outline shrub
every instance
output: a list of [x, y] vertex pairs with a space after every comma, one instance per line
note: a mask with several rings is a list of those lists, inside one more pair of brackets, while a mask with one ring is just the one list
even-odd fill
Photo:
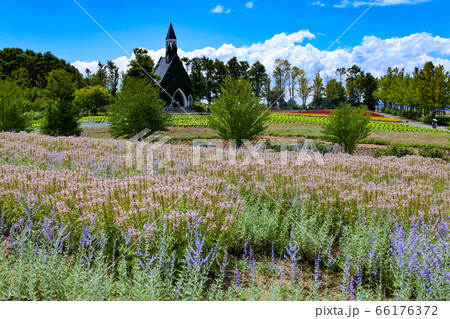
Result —
[[394, 145], [384, 150], [379, 150], [375, 152], [374, 156], [376, 157], [387, 156], [391, 156], [402, 157], [410, 155], [414, 155], [414, 152], [410, 149], [405, 147], [401, 147], [396, 145]]
[[252, 85], [248, 80], [242, 79], [234, 79], [226, 78], [222, 86], [220, 96], [214, 100], [214, 104], [210, 106], [211, 115], [208, 118], [209, 127], [217, 131], [220, 137], [224, 139], [235, 139], [238, 145], [242, 145], [244, 139], [253, 140], [256, 135], [261, 133], [266, 129], [265, 124], [268, 119], [270, 113], [267, 107], [260, 104], [260, 99], [252, 92]]
[[419, 155], [423, 157], [434, 158], [438, 158], [446, 160], [448, 160], [447, 156], [446, 156], [442, 150], [436, 147], [430, 146], [424, 146], [419, 149]]
[[85, 116], [92, 115], [97, 115], [106, 111], [106, 106], [111, 104], [111, 95], [105, 87], [99, 86], [90, 86], [76, 91], [75, 96], [74, 103], [78, 109], [80, 109]]
[[434, 119], [437, 119], [439, 125], [445, 126], [448, 122], [450, 119], [450, 117], [446, 116], [422, 116], [420, 119], [420, 121], [431, 125]]
[[149, 84], [148, 80], [144, 79], [130, 77], [125, 79], [120, 93], [116, 98], [114, 104], [110, 105], [108, 110], [109, 114], [110, 124], [109, 128], [113, 136], [130, 138], [142, 131], [146, 129], [150, 130], [150, 133], [165, 130], [169, 120], [169, 114], [164, 111], [165, 102], [159, 98], [159, 93], [156, 88]]
[[28, 126], [29, 122], [26, 113], [25, 115], [27, 103], [23, 95], [23, 91], [21, 89], [15, 82], [7, 81], [0, 81], [0, 131], [18, 131], [25, 130]]
[[47, 79], [47, 86], [45, 90], [45, 95], [46, 99], [45, 106], [45, 114], [42, 127], [41, 129], [44, 134], [56, 136], [63, 136], [80, 135], [81, 131], [78, 120], [79, 116], [79, 112], [75, 107], [73, 103], [76, 88], [71, 74], [64, 70], [60, 69], [51, 72]]
[[370, 121], [370, 115], [365, 115], [367, 108], [363, 106], [356, 108], [353, 107], [349, 104], [342, 103], [339, 108], [331, 111], [328, 122], [325, 126], [323, 132], [326, 140], [336, 143], [343, 147], [345, 152], [352, 154], [356, 148], [358, 142], [367, 137], [370, 133], [369, 123]]

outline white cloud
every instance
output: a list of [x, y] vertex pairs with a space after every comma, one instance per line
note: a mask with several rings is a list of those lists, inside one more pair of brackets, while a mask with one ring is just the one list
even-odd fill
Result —
[[[198, 56], [205, 56], [215, 59], [226, 61], [235, 56], [240, 60], [246, 60], [252, 63], [260, 60], [271, 73], [273, 68], [273, 63], [277, 58], [286, 59], [293, 65], [308, 70], [308, 76], [312, 78], [315, 72], [323, 71], [322, 76], [327, 75], [333, 77], [336, 68], [347, 67], [357, 64], [366, 72], [370, 72], [376, 76], [383, 75], [389, 66], [394, 67], [405, 68], [406, 72], [412, 72], [415, 67], [422, 67], [428, 60], [436, 64], [441, 64], [450, 71], [450, 38], [444, 38], [426, 33], [417, 33], [406, 37], [383, 39], [373, 36], [365, 36], [362, 40], [361, 44], [352, 48], [339, 48], [332, 51], [321, 51], [310, 43], [302, 43], [308, 40], [314, 39], [315, 35], [308, 30], [302, 30], [291, 34], [282, 33], [276, 35], [262, 43], [256, 43], [249, 46], [236, 47], [232, 44], [224, 44], [218, 48], [207, 47], [189, 52], [185, 52], [179, 49], [179, 55], [191, 58]], [[88, 66], [95, 73], [97, 62], [82, 62], [78, 61], [72, 64], [83, 73]], [[126, 71], [129, 61], [128, 57], [120, 57], [113, 61], [119, 66], [121, 71]], [[156, 63], [165, 53], [164, 48], [156, 51], [150, 50], [149, 54]]]
[[325, 4], [320, 1], [315, 1], [317, 2], [313, 2], [312, 5], [315, 6], [325, 7]]
[[249, 1], [251, 2], [247, 2], [245, 5], [246, 8], [251, 9], [255, 6], [254, 5], [253, 1]]
[[226, 14], [231, 12], [231, 9], [227, 9], [222, 5], [218, 4], [215, 8], [210, 11], [213, 13], [226, 13]]
[[423, 3], [431, 1], [432, 0], [379, 0], [374, 4], [375, 0], [365, 0], [367, 1], [359, 0], [341, 0], [341, 2], [333, 6], [336, 8], [355, 7], [372, 5], [373, 4], [377, 6], [384, 6], [399, 5], [403, 4], [408, 5], [413, 5], [421, 3]]

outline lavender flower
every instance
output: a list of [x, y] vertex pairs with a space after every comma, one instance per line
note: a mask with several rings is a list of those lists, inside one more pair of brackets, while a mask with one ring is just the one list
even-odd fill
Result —
[[289, 242], [287, 247], [285, 247], [286, 253], [283, 258], [287, 259], [290, 263], [290, 267], [292, 271], [292, 275], [291, 275], [293, 279], [296, 278], [297, 274], [297, 262], [302, 258], [299, 255], [300, 248], [298, 246], [296, 242], [294, 242], [293, 242], [292, 238], [290, 242]]
[[234, 281], [236, 287], [239, 291], [241, 288], [241, 284], [239, 272], [238, 266], [236, 266], [235, 270], [235, 274]]

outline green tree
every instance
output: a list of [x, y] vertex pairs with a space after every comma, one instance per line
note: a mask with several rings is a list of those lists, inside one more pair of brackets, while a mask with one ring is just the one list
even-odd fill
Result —
[[376, 92], [377, 88], [377, 81], [375, 77], [370, 73], [365, 73], [362, 80], [363, 94], [363, 104], [367, 106], [369, 110], [374, 111], [376, 106], [378, 102], [374, 94]]
[[241, 69], [242, 71], [241, 66], [237, 58], [236, 57], [232, 57], [227, 63], [227, 67], [229, 76], [234, 79], [239, 78], [242, 76]]
[[302, 74], [302, 70], [295, 66], [291, 68], [291, 79], [290, 92], [291, 102], [294, 101], [295, 103], [296, 93], [296, 89], [298, 82], [299, 84], [299, 79], [303, 73]]
[[329, 108], [335, 108], [345, 101], [346, 99], [346, 93], [345, 89], [341, 83], [335, 79], [329, 79], [326, 84], [325, 89], [325, 98], [326, 106]]
[[110, 125], [109, 129], [114, 137], [120, 137], [131, 138], [142, 131], [147, 129], [153, 132], [166, 130], [169, 120], [169, 114], [164, 110], [165, 102], [159, 98], [159, 91], [148, 82], [150, 80], [132, 77], [127, 77], [123, 83], [120, 92], [115, 99], [115, 103], [108, 108], [108, 112], [110, 117]]
[[213, 75], [213, 79], [212, 92], [214, 96], [217, 96], [220, 92], [220, 88], [223, 82], [223, 81], [227, 76], [228, 69], [227, 68], [226, 64], [222, 61], [216, 59], [214, 60], [213, 69], [214, 67]]
[[418, 84], [421, 96], [420, 96], [425, 113], [425, 115], [432, 114], [430, 115], [435, 116], [437, 111], [443, 112], [449, 103], [449, 82], [449, 72], [444, 70], [443, 65], [436, 66], [431, 62], [427, 62], [418, 75]]
[[75, 107], [73, 103], [76, 87], [74, 80], [71, 74], [64, 70], [61, 69], [52, 71], [47, 78], [47, 85], [45, 91], [46, 103], [46, 107], [43, 125], [41, 129], [44, 134], [56, 136], [64, 136], [79, 135], [81, 131], [78, 120], [80, 113]]
[[97, 115], [106, 112], [106, 107], [112, 103], [112, 99], [111, 95], [108, 90], [104, 87], [100, 86], [89, 86], [76, 91], [74, 100], [74, 104], [77, 109], [81, 111], [83, 116], [92, 115]]
[[306, 74], [305, 70], [300, 69], [298, 72], [298, 80], [299, 86], [298, 91], [297, 91], [301, 99], [302, 99], [303, 107], [305, 107], [308, 99], [312, 91], [312, 87], [309, 84], [309, 80], [306, 76]]
[[240, 61], [239, 64], [241, 77], [248, 79], [249, 75], [249, 73], [250, 65], [248, 61]]
[[191, 64], [191, 68], [190, 77], [194, 92], [194, 94], [197, 98], [201, 99], [207, 94], [205, 93], [206, 89], [205, 78], [203, 74], [202, 59], [198, 57], [194, 57], [191, 61], [190, 59]]
[[344, 103], [338, 108], [331, 111], [328, 123], [325, 126], [322, 132], [325, 134], [325, 139], [338, 144], [343, 147], [345, 152], [352, 154], [356, 148], [357, 144], [363, 139], [367, 137], [370, 133], [369, 123], [370, 121], [370, 114], [366, 114], [367, 108], [364, 106], [354, 108], [349, 104]]
[[278, 92], [284, 92], [289, 84], [290, 79], [291, 65], [287, 60], [283, 59], [276, 59], [274, 65], [273, 76], [275, 79], [275, 85]]
[[253, 91], [257, 97], [262, 97], [264, 92], [264, 88], [265, 82], [266, 82], [268, 77], [265, 66], [259, 61], [256, 61], [251, 67], [248, 73], [249, 73], [249, 79], [252, 83], [253, 87]]
[[215, 70], [214, 61], [211, 59], [207, 57], [203, 56], [201, 59], [202, 63], [202, 68], [204, 76], [205, 93], [204, 97], [208, 102], [210, 105], [213, 98], [213, 97], [215, 85]]
[[[10, 76], [16, 77], [12, 74], [18, 71], [21, 76], [25, 75], [30, 78], [26, 80], [26, 85], [43, 89], [46, 85], [46, 79], [50, 72], [57, 69], [64, 69], [72, 75], [78, 88], [82, 87], [84, 83], [82, 75], [76, 68], [65, 61], [58, 58], [50, 52], [38, 53], [31, 50], [24, 50], [17, 48], [5, 48], [0, 51], [0, 80]], [[22, 71], [19, 71], [22, 68], [28, 70], [27, 74]], [[20, 83], [21, 86], [24, 83]]]
[[98, 67], [97, 71], [92, 77], [91, 81], [92, 85], [97, 86], [107, 87], [108, 77], [108, 73], [106, 65], [100, 62], [98, 62]]
[[[126, 77], [134, 77], [143, 79], [147, 79], [151, 80], [150, 77], [157, 80], [157, 76], [154, 74], [155, 64], [153, 60], [148, 53], [148, 50], [141, 48], [137, 48], [133, 50], [134, 58], [130, 61], [129, 66], [130, 67], [126, 73]], [[153, 80], [151, 83], [153, 84]]]
[[314, 107], [318, 108], [322, 106], [323, 102], [324, 89], [323, 80], [321, 76], [320, 75], [320, 71], [318, 71], [315, 76], [313, 82], [312, 88], [313, 100], [312, 104], [313, 102]]
[[220, 137], [224, 139], [235, 139], [238, 146], [242, 145], [244, 139], [251, 140], [266, 129], [265, 124], [269, 115], [268, 108], [260, 104], [261, 100], [253, 92], [252, 86], [251, 82], [245, 79], [236, 79], [226, 78], [222, 87], [220, 96], [214, 100], [214, 103], [210, 106], [211, 114], [208, 118], [209, 127], [217, 131]]
[[25, 98], [22, 90], [17, 83], [7, 80], [0, 80], [0, 131], [19, 131], [24, 130], [28, 127], [29, 123], [26, 113], [27, 102]]
[[107, 82], [106, 80], [107, 87], [110, 93], [114, 96], [115, 96], [118, 90], [119, 80], [120, 78], [119, 69], [115, 64], [114, 62], [110, 60], [111, 61], [107, 61], [106, 67], [107, 71]]
[[362, 81], [364, 72], [356, 65], [351, 66], [353, 67], [347, 69], [346, 87], [347, 91], [348, 101], [351, 105], [356, 106], [361, 105], [363, 92], [362, 85]]

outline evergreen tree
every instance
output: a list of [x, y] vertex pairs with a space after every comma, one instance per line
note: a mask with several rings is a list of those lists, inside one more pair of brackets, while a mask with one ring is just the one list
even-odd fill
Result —
[[125, 76], [126, 77], [134, 77], [143, 79], [147, 79], [151, 81], [150, 83], [154, 84], [154, 80], [159, 78], [154, 74], [155, 64], [153, 60], [148, 53], [148, 49], [138, 48], [133, 49], [134, 58], [129, 62], [129, 68]]
[[16, 83], [8, 80], [0, 80], [0, 131], [21, 131], [27, 129], [29, 122], [26, 113], [27, 102], [24, 96], [24, 93], [20, 86]]
[[115, 64], [113, 61], [107, 61], [106, 67], [107, 71], [107, 87], [112, 96], [115, 96], [118, 90], [119, 80], [120, 78], [119, 69]]
[[232, 57], [227, 63], [227, 66], [229, 77], [235, 79], [240, 78], [242, 75], [242, 69], [237, 58], [236, 57]]
[[110, 118], [110, 124], [109, 129], [114, 137], [120, 137], [131, 138], [147, 128], [151, 133], [165, 130], [169, 122], [170, 115], [164, 110], [165, 102], [159, 98], [159, 92], [155, 87], [151, 85], [148, 79], [143, 79], [136, 77], [126, 77], [122, 85], [121, 92], [115, 97], [115, 102], [109, 107], [108, 111]]
[[369, 110], [374, 111], [377, 104], [377, 100], [374, 95], [374, 91], [375, 93], [377, 89], [377, 81], [375, 77], [370, 73], [366, 73], [363, 77], [363, 83], [362, 81], [363, 91], [363, 104], [367, 106]]
[[216, 98], [211, 106], [211, 114], [208, 119], [210, 128], [216, 130], [220, 137], [224, 139], [232, 139], [236, 140], [237, 145], [242, 145], [244, 139], [251, 140], [266, 129], [265, 124], [268, 118], [269, 114], [267, 107], [260, 104], [260, 99], [253, 92], [252, 84], [247, 79], [236, 79], [226, 78], [222, 87], [220, 97]]
[[264, 86], [268, 78], [268, 77], [265, 66], [259, 61], [256, 61], [251, 67], [248, 73], [249, 73], [249, 79], [251, 82], [253, 87], [253, 91], [257, 97], [262, 97], [264, 93]]
[[45, 90], [46, 102], [46, 108], [45, 112], [44, 123], [41, 129], [44, 134], [56, 136], [63, 136], [80, 135], [81, 131], [78, 120], [80, 114], [76, 109], [73, 103], [76, 87], [72, 75], [66, 71], [61, 69], [52, 71], [47, 78], [47, 85]]

